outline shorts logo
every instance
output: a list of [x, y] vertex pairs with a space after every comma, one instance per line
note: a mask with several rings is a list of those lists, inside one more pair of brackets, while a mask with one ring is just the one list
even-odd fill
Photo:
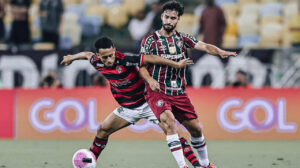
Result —
[[117, 110], [119, 114], [120, 113], [124, 111], [123, 107], [119, 107]]
[[163, 100], [158, 100], [156, 104], [156, 106], [161, 107], [162, 107], [164, 103]]

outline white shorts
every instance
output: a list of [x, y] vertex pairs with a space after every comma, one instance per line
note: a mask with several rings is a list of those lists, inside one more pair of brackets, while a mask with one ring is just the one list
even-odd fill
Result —
[[159, 122], [158, 120], [152, 111], [147, 102], [142, 105], [134, 109], [129, 109], [121, 106], [117, 108], [113, 111], [113, 113], [125, 120], [133, 124], [137, 122], [141, 119], [146, 119], [155, 124], [158, 124]]

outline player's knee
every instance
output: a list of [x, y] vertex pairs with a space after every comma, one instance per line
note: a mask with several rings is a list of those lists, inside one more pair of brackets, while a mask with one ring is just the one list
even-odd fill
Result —
[[97, 136], [102, 138], [106, 138], [110, 135], [109, 130], [108, 128], [104, 127], [102, 126], [104, 125], [100, 125], [97, 130]]
[[194, 128], [190, 129], [190, 134], [194, 137], [201, 137], [202, 136], [202, 132], [201, 127], [192, 127]]

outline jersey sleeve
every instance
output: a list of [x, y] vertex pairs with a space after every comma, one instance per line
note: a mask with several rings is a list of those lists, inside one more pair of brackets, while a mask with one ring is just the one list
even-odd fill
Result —
[[125, 65], [126, 66], [135, 66], [139, 67], [143, 66], [144, 54], [138, 54], [126, 53], [124, 56], [123, 61], [122, 59], [121, 64]]
[[95, 58], [96, 60], [96, 55], [95, 54], [91, 56], [88, 58], [88, 59], [91, 65], [95, 66], [95, 61], [96, 63]]
[[198, 40], [194, 37], [190, 35], [183, 33], [181, 33], [182, 37], [184, 41], [185, 46], [188, 48], [194, 48], [195, 46], [198, 42]]
[[153, 38], [152, 36], [148, 37], [150, 36], [147, 36], [142, 40], [140, 52], [142, 54], [148, 55], [151, 55]]

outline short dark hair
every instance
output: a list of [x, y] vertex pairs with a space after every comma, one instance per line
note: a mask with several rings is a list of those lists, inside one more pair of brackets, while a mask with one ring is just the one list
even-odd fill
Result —
[[179, 2], [172, 0], [170, 1], [169, 1], [163, 4], [163, 10], [162, 10], [163, 12], [167, 10], [174, 10], [178, 12], [178, 15], [179, 17], [183, 15], [184, 11], [184, 6]]
[[107, 49], [113, 47], [114, 47], [114, 45], [111, 39], [107, 37], [102, 37], [98, 39], [97, 39], [94, 45], [97, 53], [99, 50], [100, 49]]

